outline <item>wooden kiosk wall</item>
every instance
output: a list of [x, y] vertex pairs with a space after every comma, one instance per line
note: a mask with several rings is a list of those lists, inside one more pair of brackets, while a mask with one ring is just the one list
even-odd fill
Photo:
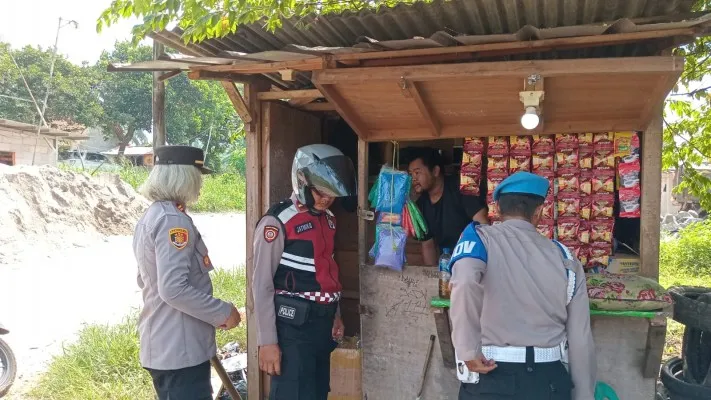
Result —
[[[344, 291], [343, 309], [348, 335], [360, 332], [363, 360], [363, 393], [365, 399], [411, 399], [415, 397], [430, 335], [438, 335], [438, 329], [428, 300], [438, 292], [436, 267], [416, 266], [421, 261], [418, 245], [408, 245], [408, 265], [399, 273], [367, 265], [367, 253], [373, 241], [372, 222], [357, 218], [355, 214], [336, 209], [338, 225], [336, 258], [340, 265]], [[251, 281], [253, 267], [252, 241], [257, 220], [271, 204], [286, 197], [291, 191], [290, 175], [291, 161], [296, 148], [303, 145], [328, 141], [329, 126], [322, 117], [295, 109], [278, 102], [258, 101], [256, 93], [270, 90], [258, 84], [248, 84], [245, 89], [245, 99], [252, 113], [252, 122], [247, 125], [247, 280]], [[592, 317], [592, 325], [598, 353], [598, 379], [611, 385], [623, 400], [647, 400], [653, 397], [666, 330], [665, 319], [650, 321], [632, 318]], [[658, 274], [659, 228], [659, 215], [661, 192], [661, 147], [662, 141], [661, 108], [641, 137], [643, 142], [642, 167], [642, 206], [641, 233], [642, 275], [656, 278]], [[459, 385], [452, 367], [444, 365], [441, 348], [437, 339], [425, 384], [423, 399], [456, 399]], [[343, 149], [345, 153], [354, 153], [357, 163], [359, 186], [359, 207], [367, 209], [367, 195], [369, 188], [369, 174], [378, 169], [369, 163], [369, 150], [378, 147], [362, 139], [357, 139], [357, 151]], [[251, 287], [248, 283], [247, 292], [249, 365], [258, 366], [258, 359]], [[249, 397], [255, 399], [268, 397], [268, 378], [253, 366], [249, 371]]]

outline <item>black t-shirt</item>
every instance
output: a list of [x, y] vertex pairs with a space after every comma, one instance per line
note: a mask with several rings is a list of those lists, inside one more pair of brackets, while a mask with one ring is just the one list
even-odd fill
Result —
[[416, 203], [424, 218], [428, 228], [428, 232], [425, 236], [424, 241], [434, 238], [435, 242], [441, 251], [445, 248], [449, 248], [451, 253], [459, 238], [461, 233], [472, 220], [473, 216], [483, 208], [483, 204], [480, 198], [475, 196], [462, 195], [459, 190], [459, 176], [446, 176], [442, 196], [436, 203], [432, 204], [428, 193], [422, 193]]

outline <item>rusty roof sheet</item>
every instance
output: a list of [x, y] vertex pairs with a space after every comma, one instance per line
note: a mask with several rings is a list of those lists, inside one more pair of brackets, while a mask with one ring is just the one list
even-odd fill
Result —
[[[632, 19], [662, 22], [672, 21], [690, 13], [694, 0], [448, 0], [435, 0], [430, 3], [401, 4], [392, 8], [383, 7], [379, 9], [320, 16], [313, 15], [302, 18], [286, 20], [280, 29], [270, 33], [259, 23], [240, 26], [236, 33], [222, 38], [209, 39], [197, 44], [185, 45], [180, 37], [183, 32], [179, 29], [153, 33], [155, 39], [186, 54], [203, 56], [216, 55], [223, 51], [247, 53], [258, 53], [274, 50], [281, 50], [290, 45], [297, 45], [309, 48], [322, 47], [349, 48], [360, 43], [370, 42], [409, 41], [416, 37], [429, 38], [439, 43], [438, 38], [444, 39], [464, 37], [472, 38], [477, 36], [511, 34], [518, 32], [525, 28], [530, 31], [535, 29], [565, 27], [611, 22], [620, 19]], [[427, 42], [411, 42], [409, 46], [424, 46]]]

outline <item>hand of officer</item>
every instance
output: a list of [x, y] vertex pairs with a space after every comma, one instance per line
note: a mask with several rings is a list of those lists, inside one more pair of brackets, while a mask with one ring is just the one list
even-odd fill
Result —
[[344, 335], [344, 325], [342, 320], [340, 317], [336, 317], [333, 324], [332, 331], [332, 336], [334, 340], [341, 339]]
[[466, 366], [471, 372], [475, 372], [481, 374], [486, 374], [497, 368], [497, 366], [494, 360], [490, 360], [486, 359], [482, 354], [479, 357], [473, 360], [469, 361], [465, 361]]
[[231, 304], [231, 310], [230, 315], [226, 321], [219, 327], [224, 330], [229, 330], [235, 328], [241, 321], [241, 317], [238, 311], [233, 304], [232, 306]]
[[277, 343], [269, 345], [260, 346], [258, 354], [259, 360], [259, 368], [263, 371], [270, 375], [280, 375], [281, 371], [280, 367], [281, 361], [281, 351]]

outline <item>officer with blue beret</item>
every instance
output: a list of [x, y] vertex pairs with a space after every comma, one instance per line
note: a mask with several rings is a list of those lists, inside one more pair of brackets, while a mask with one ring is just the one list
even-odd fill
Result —
[[589, 304], [582, 265], [565, 246], [538, 233], [536, 227], [549, 186], [548, 179], [527, 172], [517, 172], [506, 179], [497, 187], [493, 195], [503, 222], [492, 227], [472, 222], [463, 232], [452, 255], [452, 285], [450, 314], [453, 330], [452, 337], [457, 360], [457, 374], [462, 383], [459, 400], [474, 399], [478, 400], [497, 399], [525, 400], [554, 399], [593, 400], [596, 377], [596, 361], [589, 314]]

